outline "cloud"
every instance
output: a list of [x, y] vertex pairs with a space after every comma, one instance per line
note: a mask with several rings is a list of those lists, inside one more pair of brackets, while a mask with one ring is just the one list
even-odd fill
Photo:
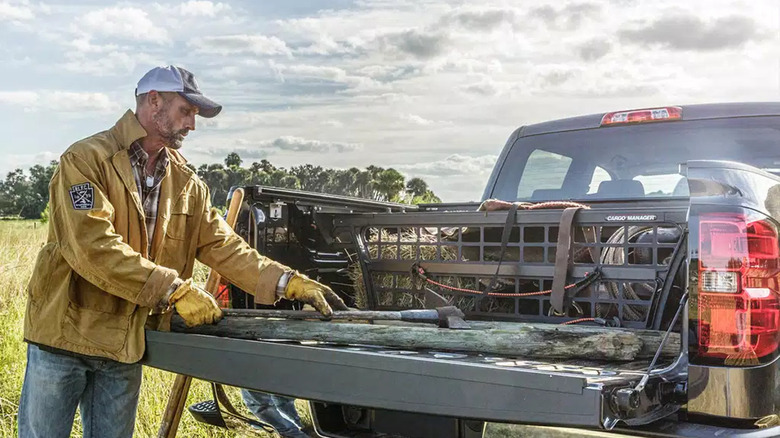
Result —
[[234, 146], [236, 147], [216, 148], [212, 148], [207, 151], [207, 154], [214, 157], [224, 158], [231, 152], [237, 153], [243, 160], [256, 160], [267, 159], [271, 154], [269, 150], [258, 147], [250, 146]]
[[594, 17], [599, 13], [601, 8], [599, 5], [591, 3], [574, 3], [557, 8], [547, 5], [532, 9], [528, 15], [532, 18], [536, 18], [542, 20], [546, 26], [571, 30], [579, 28], [585, 19]]
[[33, 105], [37, 102], [38, 96], [37, 92], [25, 91], [5, 91], [7, 92], [0, 91], [0, 103], [22, 106], [23, 107], [28, 107]]
[[749, 41], [759, 39], [758, 25], [752, 18], [739, 15], [729, 15], [707, 22], [694, 15], [678, 15], [676, 16], [664, 16], [650, 23], [631, 29], [624, 29], [618, 32], [619, 37], [626, 41], [647, 46], [658, 46], [672, 50], [711, 51], [739, 47]]
[[9, 21], [30, 20], [34, 18], [33, 10], [25, 5], [15, 5], [5, 2], [0, 2], [0, 21]]
[[77, 52], [81, 54], [92, 53], [101, 54], [111, 50], [115, 50], [118, 49], [118, 45], [114, 44], [94, 44], [89, 36], [82, 36], [71, 40], [62, 42], [67, 46], [72, 47]]
[[560, 86], [576, 76], [578, 72], [576, 70], [568, 68], [553, 67], [542, 69], [539, 73], [540, 85], [545, 89], [551, 87]]
[[52, 161], [59, 160], [61, 153], [59, 153], [48, 151], [44, 151], [33, 154], [5, 154], [1, 163], [0, 161], [0, 179], [6, 176], [8, 173], [17, 169], [22, 169], [29, 174], [28, 168], [36, 164], [41, 165], [47, 165]]
[[348, 75], [346, 71], [341, 68], [337, 67], [318, 65], [295, 64], [291, 65], [285, 64], [277, 64], [271, 60], [270, 66], [281, 80], [284, 81], [286, 75], [296, 76], [301, 78], [318, 79], [322, 79], [335, 82], [347, 82]]
[[593, 39], [580, 44], [576, 47], [576, 51], [581, 60], [590, 62], [600, 59], [607, 55], [611, 49], [611, 45], [608, 40], [600, 39]]
[[328, 126], [336, 128], [342, 128], [345, 126], [343, 122], [339, 120], [333, 119], [329, 119], [321, 122], [323, 123], [321, 124]]
[[287, 151], [318, 152], [316, 153], [337, 152], [350, 152], [362, 149], [362, 144], [351, 143], [331, 142], [316, 140], [311, 140], [293, 136], [283, 136], [266, 143], [280, 150]]
[[460, 86], [458, 89], [468, 94], [474, 94], [487, 97], [498, 96], [505, 94], [516, 88], [519, 84], [496, 81], [490, 75], [481, 75], [482, 77], [479, 81], [473, 82], [469, 84]]
[[398, 170], [411, 175], [424, 176], [457, 176], [466, 175], [470, 176], [488, 174], [492, 171], [494, 165], [497, 158], [496, 155], [469, 156], [460, 154], [453, 154], [439, 161], [417, 163], [413, 164], [405, 164], [392, 166]]
[[209, 1], [190, 0], [181, 4], [176, 8], [179, 14], [186, 16], [203, 17], [213, 17], [220, 13], [228, 11], [231, 9], [230, 5], [223, 3], [216, 3]]
[[237, 152], [242, 158], [253, 159], [259, 159], [266, 158], [273, 152], [298, 152], [321, 153], [338, 153], [353, 152], [362, 149], [362, 144], [314, 140], [293, 136], [281, 136], [277, 138], [269, 140], [262, 140], [240, 139], [235, 140], [233, 146], [224, 147], [210, 148], [206, 151], [209, 155], [222, 157], [231, 152]]
[[451, 13], [444, 16], [440, 22], [444, 25], [457, 25], [463, 28], [474, 31], [490, 31], [500, 26], [505, 23], [515, 23], [516, 14], [513, 10], [505, 9], [488, 9], [486, 10], [468, 10]]
[[284, 41], [276, 37], [271, 36], [242, 34], [241, 35], [210, 36], [197, 39], [188, 44], [199, 53], [217, 55], [253, 54], [258, 55], [280, 55], [291, 56], [291, 51]]
[[142, 41], [158, 43], [167, 43], [169, 38], [165, 28], [153, 23], [146, 12], [138, 8], [126, 7], [111, 7], [88, 12], [71, 26], [74, 31], [79, 34], [84, 34], [135, 41]]
[[368, 64], [353, 71], [360, 75], [369, 77], [381, 82], [391, 82], [419, 75], [421, 71], [418, 66], [402, 64], [395, 65], [389, 64], [380, 65], [374, 64]]
[[412, 114], [403, 114], [399, 116], [401, 120], [417, 125], [422, 126], [429, 126], [435, 123], [433, 120], [429, 120], [422, 117], [418, 115]]
[[100, 112], [107, 113], [116, 111], [120, 106], [111, 100], [105, 93], [93, 93], [73, 92], [53, 91], [55, 92], [40, 95], [41, 107], [47, 109], [54, 109], [65, 112]]
[[65, 70], [81, 74], [86, 74], [101, 77], [124, 75], [135, 70], [137, 64], [154, 64], [151, 57], [143, 53], [138, 52], [130, 54], [120, 51], [112, 51], [95, 56], [88, 56], [81, 52], [76, 52], [68, 54], [69, 60], [61, 65]]
[[80, 113], [109, 113], [117, 110], [120, 106], [111, 100], [105, 93], [88, 93], [61, 91], [16, 91], [14, 92], [0, 92], [0, 104], [5, 104], [22, 107], [26, 112], [43, 111], [41, 110], [63, 113], [76, 116]]
[[398, 116], [401, 120], [413, 125], [422, 126], [445, 125], [450, 125], [453, 123], [446, 121], [439, 121], [427, 119], [415, 114], [402, 114]]
[[579, 98], [602, 98], [606, 97], [617, 98], [633, 98], [654, 95], [666, 86], [668, 80], [673, 77], [677, 81], [686, 74], [670, 68], [656, 70], [628, 64], [619, 66], [608, 62], [603, 63], [579, 64], [570, 63], [539, 65], [525, 78], [525, 83], [515, 84], [511, 91], [515, 91], [541, 98], [563, 97], [572, 99]]
[[354, 90], [366, 91], [367, 90], [379, 90], [387, 87], [383, 84], [369, 77], [351, 74], [341, 68], [337, 67], [322, 65], [294, 64], [290, 65], [277, 63], [272, 60], [268, 63], [281, 82], [286, 82], [292, 78], [301, 81], [325, 81], [342, 84]]
[[355, 46], [349, 42], [342, 41], [338, 41], [331, 37], [326, 35], [319, 35], [313, 39], [314, 40], [303, 44], [299, 47], [295, 48], [294, 53], [302, 55], [318, 55], [327, 56], [353, 54], [356, 50]]
[[465, 58], [461, 56], [453, 56], [448, 58], [432, 61], [426, 64], [423, 69], [424, 73], [433, 75], [442, 72], [451, 72], [473, 74], [500, 75], [504, 73], [503, 64], [497, 59], [485, 59], [485, 60], [469, 58]]
[[386, 93], [355, 95], [354, 98], [356, 103], [363, 104], [376, 104], [381, 105], [381, 108], [386, 108], [383, 106], [390, 104], [409, 104], [415, 101], [413, 97], [405, 93], [385, 92]]
[[474, 83], [467, 85], [461, 86], [459, 89], [467, 93], [480, 95], [485, 96], [495, 96], [499, 94], [500, 90], [495, 81], [485, 79], [479, 82]]
[[390, 53], [411, 55], [422, 60], [430, 59], [442, 54], [445, 50], [450, 40], [446, 34], [439, 32], [420, 31], [420, 30], [413, 29], [401, 32], [390, 33], [380, 36], [377, 40], [381, 48]]

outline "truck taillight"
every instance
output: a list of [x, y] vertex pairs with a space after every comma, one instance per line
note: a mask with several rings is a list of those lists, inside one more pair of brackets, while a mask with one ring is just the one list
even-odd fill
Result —
[[671, 106], [669, 107], [651, 108], [607, 113], [602, 118], [600, 126], [608, 126], [637, 123], [656, 122], [682, 120], [682, 107]]
[[776, 355], [780, 343], [780, 245], [778, 241], [778, 228], [767, 218], [756, 218], [757, 214], [725, 213], [707, 213], [700, 216], [699, 227], [698, 299], [696, 313], [698, 342], [696, 354], [698, 358], [722, 359], [725, 365], [755, 365], [762, 362], [758, 359]]

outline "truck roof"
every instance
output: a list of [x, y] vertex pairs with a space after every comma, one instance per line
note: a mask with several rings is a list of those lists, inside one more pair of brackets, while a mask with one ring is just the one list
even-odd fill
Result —
[[[780, 115], [780, 102], [746, 102], [742, 103], [721, 103], [686, 105], [681, 105], [683, 112], [683, 120], [694, 120], [720, 118], [758, 116], [769, 116]], [[521, 131], [520, 136], [524, 137], [534, 135], [565, 131], [595, 128], [599, 127], [604, 113], [598, 113], [589, 115], [554, 120], [525, 126]]]

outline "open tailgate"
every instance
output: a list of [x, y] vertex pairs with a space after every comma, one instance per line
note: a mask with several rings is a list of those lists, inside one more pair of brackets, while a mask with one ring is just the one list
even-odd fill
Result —
[[601, 428], [613, 428], [619, 419], [627, 420], [627, 424], [643, 424], [673, 413], [678, 408], [671, 400], [675, 385], [659, 377], [652, 378], [643, 393], [633, 401], [625, 390], [640, 380], [642, 373], [636, 363], [619, 366], [594, 366], [519, 360], [471, 354], [398, 350], [365, 346], [307, 345], [296, 343], [241, 340], [181, 333], [147, 331], [147, 353], [143, 361], [145, 365], [224, 384], [312, 400], [410, 412], [494, 421], [568, 425]]

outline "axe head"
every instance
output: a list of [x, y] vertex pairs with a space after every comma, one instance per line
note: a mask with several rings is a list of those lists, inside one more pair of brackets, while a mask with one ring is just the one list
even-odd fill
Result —
[[464, 320], [465, 315], [461, 310], [454, 306], [437, 307], [436, 310], [439, 317], [439, 327], [453, 329], [471, 329], [470, 325]]

